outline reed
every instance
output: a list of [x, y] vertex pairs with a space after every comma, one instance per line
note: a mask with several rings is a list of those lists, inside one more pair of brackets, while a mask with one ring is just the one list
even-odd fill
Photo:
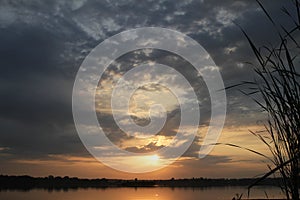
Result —
[[[295, 25], [291, 28], [287, 29], [284, 25], [278, 24], [273, 18], [261, 2], [257, 1], [263, 11], [270, 22], [275, 28], [276, 32], [269, 33], [278, 35], [278, 43], [258, 47], [248, 34], [241, 28], [244, 35], [247, 39], [250, 46], [257, 60], [257, 64], [252, 64], [256, 77], [253, 81], [247, 81], [226, 88], [237, 87], [242, 85], [247, 86], [246, 89], [241, 89], [242, 93], [252, 98], [261, 108], [267, 115], [267, 120], [264, 127], [266, 133], [250, 131], [257, 137], [267, 146], [271, 153], [271, 161], [275, 166], [269, 167], [270, 171], [268, 172], [257, 181], [249, 186], [250, 189], [261, 181], [272, 175], [279, 174], [282, 178], [282, 182], [281, 187], [287, 199], [299, 200], [299, 189], [300, 135], [300, 89], [299, 58], [300, 48], [299, 44], [300, 28], [300, 4], [299, 0], [292, 0], [293, 9], [282, 8], [282, 12], [286, 14]], [[261, 154], [258, 152], [251, 150], [253, 153]]]

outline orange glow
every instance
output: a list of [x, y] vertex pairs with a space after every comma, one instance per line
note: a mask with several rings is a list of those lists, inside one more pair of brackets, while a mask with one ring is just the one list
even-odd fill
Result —
[[[0, 169], [0, 173], [7, 174], [13, 174], [18, 175], [29, 174], [35, 176], [43, 176], [47, 175], [63, 176], [67, 175], [71, 177], [74, 176], [92, 178], [99, 177], [132, 179], [130, 178], [149, 179], [166, 179], [173, 178], [208, 177], [252, 177], [264, 172], [266, 170], [266, 166], [261, 157], [250, 152], [225, 145], [217, 145], [210, 155], [202, 159], [195, 157], [184, 156], [180, 158], [172, 164], [155, 172], [139, 174], [133, 174], [117, 171], [103, 165], [91, 156], [50, 155], [44, 159], [24, 159], [12, 160], [3, 164]], [[269, 153], [263, 144], [249, 132], [249, 129], [254, 131], [263, 129], [262, 126], [230, 126], [224, 128], [223, 132], [219, 140], [220, 143], [229, 143], [236, 144], [268, 154]], [[142, 156], [122, 157], [116, 155], [108, 158], [120, 161], [124, 160], [124, 165], [129, 162], [146, 168], [152, 166], [161, 166], [165, 165], [166, 159], [156, 154], [150, 154]], [[164, 136], [160, 136], [159, 140], [159, 144], [166, 142]], [[205, 127], [201, 127], [200, 132], [205, 134]]]

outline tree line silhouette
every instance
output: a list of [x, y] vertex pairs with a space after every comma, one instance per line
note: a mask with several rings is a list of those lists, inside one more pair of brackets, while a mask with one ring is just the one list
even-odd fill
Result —
[[[47, 177], [16, 176], [0, 175], [0, 190], [23, 190], [25, 191], [33, 189], [45, 189], [50, 191], [53, 190], [63, 190], [85, 188], [104, 188], [102, 189], [113, 187], [206, 187], [229, 186], [247, 186], [258, 180], [256, 179], [248, 178], [236, 179], [218, 179], [202, 178], [180, 179], [176, 179], [172, 178], [168, 180], [142, 180], [134, 179], [130, 180], [116, 179], [108, 179], [104, 178], [98, 179], [83, 179], [75, 177], [67, 177], [69, 176], [61, 177], [59, 176], [55, 177], [51, 175]], [[279, 186], [282, 180], [279, 178], [268, 178], [259, 184], [264, 185]]]

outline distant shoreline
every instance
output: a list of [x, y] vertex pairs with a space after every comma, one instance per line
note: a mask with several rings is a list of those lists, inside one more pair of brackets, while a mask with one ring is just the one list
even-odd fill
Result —
[[[238, 186], [244, 186], [246, 187], [256, 181], [258, 179], [254, 178], [229, 179], [223, 178], [214, 179], [208, 178], [177, 179], [172, 178], [167, 180], [146, 180], [132, 179], [128, 180], [120, 179], [109, 179], [103, 178], [99, 179], [85, 179], [74, 177], [56, 177], [52, 176], [44, 177], [18, 176], [0, 175], [0, 190], [28, 190], [35, 189], [58, 190], [78, 189], [83, 188], [109, 188], [132, 187], [138, 188], [141, 187], [159, 187], [182, 188], [196, 188], [215, 187]], [[268, 178], [259, 185], [272, 186], [279, 186], [281, 179], [277, 178]]]

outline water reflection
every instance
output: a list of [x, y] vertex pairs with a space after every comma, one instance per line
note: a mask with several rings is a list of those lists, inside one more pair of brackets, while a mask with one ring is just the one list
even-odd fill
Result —
[[[127, 200], [191, 200], [212, 199], [229, 200], [233, 198], [236, 193], [244, 193], [246, 198], [247, 190], [243, 187], [218, 187], [196, 188], [181, 188], [154, 187], [150, 188], [116, 188], [82, 189], [41, 190], [36, 189], [24, 192], [24, 191], [15, 190], [3, 191], [0, 192], [0, 199], [5, 200], [41, 200], [39, 199], [48, 200], [55, 200], [59, 199], [70, 200], [80, 200], [84, 199], [93, 200], [120, 200], [118, 199]], [[283, 196], [279, 188], [273, 187], [258, 187], [251, 191], [251, 198], [266, 198], [265, 192], [267, 192], [269, 198], [282, 198]]]

